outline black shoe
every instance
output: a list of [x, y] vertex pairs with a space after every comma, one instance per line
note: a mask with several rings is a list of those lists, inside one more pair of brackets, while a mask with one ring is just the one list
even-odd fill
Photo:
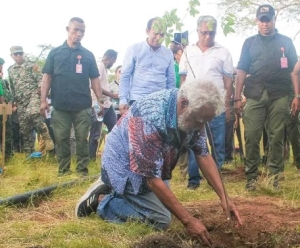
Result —
[[256, 190], [256, 186], [257, 180], [253, 179], [249, 180], [247, 180], [247, 182], [245, 186], [245, 189], [248, 191], [252, 191]]
[[200, 187], [200, 184], [189, 183], [187, 186], [188, 189], [195, 190]]
[[97, 211], [98, 203], [98, 198], [100, 194], [108, 194], [111, 192], [111, 188], [107, 185], [103, 183], [99, 178], [98, 180], [91, 185], [87, 191], [80, 199], [77, 203], [75, 209], [75, 215], [78, 217], [85, 217], [91, 214], [92, 213]]

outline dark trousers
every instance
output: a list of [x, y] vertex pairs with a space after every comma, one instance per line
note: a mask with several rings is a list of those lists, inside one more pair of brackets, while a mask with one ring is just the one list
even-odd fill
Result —
[[70, 169], [71, 156], [70, 145], [70, 139], [72, 124], [73, 124], [75, 133], [76, 143], [76, 148], [77, 164], [76, 171], [81, 174], [84, 175], [88, 174], [89, 153], [88, 144], [88, 136], [91, 123], [91, 109], [89, 108], [79, 111], [66, 111], [54, 109], [52, 115], [51, 126], [53, 130], [56, 143], [56, 152], [57, 158], [59, 165], [59, 173], [67, 173]]
[[104, 123], [107, 127], [109, 132], [112, 130], [117, 121], [117, 117], [115, 112], [113, 108], [113, 106], [109, 107], [111, 108], [104, 108], [103, 111], [103, 122], [98, 121], [96, 117], [96, 114], [93, 108], [91, 109], [92, 117], [92, 122], [90, 130], [89, 141], [89, 145], [90, 159], [95, 161], [100, 137], [102, 128], [102, 123]]
[[230, 121], [226, 122], [225, 133], [225, 161], [229, 161], [233, 160], [233, 138], [234, 136], [233, 127], [235, 120], [228, 120]]

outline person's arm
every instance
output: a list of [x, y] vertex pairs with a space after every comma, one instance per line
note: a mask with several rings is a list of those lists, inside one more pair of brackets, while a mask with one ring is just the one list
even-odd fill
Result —
[[294, 116], [299, 112], [299, 98], [300, 96], [299, 87], [300, 79], [299, 81], [300, 65], [300, 61], [298, 61], [295, 65], [293, 72], [291, 74], [291, 78], [293, 86], [294, 92], [294, 98], [292, 102], [291, 108], [292, 112], [291, 114]]
[[120, 77], [119, 90], [119, 95], [120, 103], [119, 107], [120, 113], [121, 115], [125, 113], [129, 107], [129, 104], [128, 99], [129, 101], [130, 87], [131, 80], [135, 67], [135, 63], [134, 46], [132, 46], [127, 49], [122, 66], [122, 72]]
[[225, 75], [223, 75], [224, 89], [225, 87], [226, 92], [225, 101], [225, 105], [226, 121], [229, 121], [230, 117], [230, 105], [231, 97], [233, 92], [232, 91], [232, 87], [233, 81], [232, 77]]
[[44, 117], [46, 117], [46, 111], [50, 110], [49, 109], [49, 106], [47, 101], [47, 97], [50, 89], [52, 80], [52, 76], [50, 74], [44, 73], [43, 75], [41, 89], [41, 97], [40, 114]]
[[110, 91], [108, 91], [102, 88], [102, 94], [107, 96], [113, 99], [118, 99], [118, 97], [119, 95], [115, 93], [113, 93]]
[[166, 89], [171, 89], [176, 88], [176, 77], [174, 65], [174, 57], [172, 51], [168, 49], [169, 54], [170, 52], [169, 58], [170, 56], [169, 62], [168, 69], [167, 67], [166, 74], [166, 79], [167, 77], [166, 85]]
[[95, 77], [97, 78], [93, 78], [89, 79], [91, 80], [91, 87], [96, 96], [96, 97], [98, 101], [99, 106], [103, 105], [100, 102], [100, 101], [102, 94], [102, 89], [100, 83], [101, 85], [99, 77]]
[[170, 212], [180, 220], [190, 234], [195, 237], [199, 240], [201, 239], [204, 243], [210, 247], [212, 246], [212, 240], [206, 228], [202, 222], [198, 219], [192, 216], [182, 205], [177, 199], [168, 186], [164, 183], [162, 179], [158, 178], [147, 178], [147, 184], [150, 190], [152, 190], [157, 197]]

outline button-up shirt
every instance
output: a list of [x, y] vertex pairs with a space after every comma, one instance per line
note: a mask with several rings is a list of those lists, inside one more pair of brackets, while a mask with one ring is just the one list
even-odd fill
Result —
[[141, 100], [136, 101], [126, 113], [121, 118], [113, 129], [108, 135], [102, 158], [102, 180], [113, 188], [117, 193], [122, 194], [125, 192], [136, 194], [144, 193], [150, 191], [147, 185], [147, 178], [160, 178], [164, 180], [170, 179], [173, 170], [181, 153], [187, 152], [187, 149], [192, 149], [197, 155], [204, 156], [208, 154], [206, 143], [206, 135], [205, 130], [185, 132], [179, 131], [177, 124], [177, 88], [170, 90], [163, 90], [149, 95]]
[[174, 58], [171, 50], [161, 45], [157, 50], [153, 50], [146, 41], [132, 45], [128, 48], [122, 66], [122, 71], [120, 81], [120, 89], [119, 87], [120, 95], [120, 104], [127, 104], [131, 100], [138, 100], [151, 93], [161, 90], [175, 88], [176, 83], [174, 65]]
[[[51, 89], [51, 98], [53, 107], [61, 110], [72, 111], [79, 111], [85, 109], [90, 108], [92, 104], [90, 89], [90, 79], [99, 77], [99, 73], [94, 55], [88, 50], [83, 47], [79, 44], [73, 48], [68, 46], [66, 41], [64, 44], [50, 51], [42, 72], [52, 76]], [[78, 70], [78, 64], [81, 64], [81, 70]]]

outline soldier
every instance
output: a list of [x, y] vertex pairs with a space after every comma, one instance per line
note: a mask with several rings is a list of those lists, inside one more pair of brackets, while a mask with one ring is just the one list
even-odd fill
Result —
[[[13, 141], [12, 137], [13, 137], [12, 129], [12, 125], [10, 116], [7, 116], [6, 126], [5, 143], [5, 160], [6, 160], [10, 159], [13, 155]], [[2, 90], [0, 99], [0, 103], [4, 103], [2, 102], [8, 103], [12, 101], [12, 97], [7, 80], [3, 80], [2, 78], [3, 72], [3, 64], [5, 63], [4, 59], [0, 58], [0, 89]], [[2, 142], [2, 129], [3, 123], [2, 116], [0, 116], [0, 139]]]
[[24, 54], [22, 46], [13, 46], [11, 49], [11, 56], [15, 62], [15, 64], [9, 67], [8, 71], [9, 75], [9, 80], [14, 100], [17, 104], [20, 124], [20, 130], [23, 140], [23, 151], [29, 156], [34, 150], [34, 141], [32, 137], [32, 131], [35, 129], [42, 137], [45, 142], [45, 150], [49, 151], [55, 148], [49, 134], [48, 129], [42, 117], [39, 112], [40, 100], [40, 86], [42, 79], [42, 74], [35, 63], [24, 59]]

